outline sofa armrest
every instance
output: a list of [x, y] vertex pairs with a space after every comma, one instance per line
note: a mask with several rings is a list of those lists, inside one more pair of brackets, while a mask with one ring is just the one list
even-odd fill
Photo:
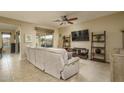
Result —
[[72, 57], [72, 52], [67, 52], [68, 56], [68, 59], [71, 59]]
[[72, 58], [68, 60], [68, 64], [72, 64], [78, 61], [79, 61], [79, 57], [72, 57]]

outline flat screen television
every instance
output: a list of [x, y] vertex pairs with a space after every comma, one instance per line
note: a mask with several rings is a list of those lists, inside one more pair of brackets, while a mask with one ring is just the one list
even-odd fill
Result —
[[72, 41], [89, 41], [89, 32], [87, 28], [86, 30], [82, 30], [73, 32], [71, 33], [72, 35]]

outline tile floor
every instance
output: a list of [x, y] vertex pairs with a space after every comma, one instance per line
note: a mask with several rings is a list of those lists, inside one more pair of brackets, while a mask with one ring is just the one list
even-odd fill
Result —
[[89, 60], [80, 60], [80, 69], [79, 73], [69, 79], [64, 81], [65, 80], [60, 80], [55, 78], [50, 75], [47, 74], [43, 72], [39, 69], [34, 66], [27, 61], [20, 61], [19, 59], [19, 55], [17, 54], [4, 54], [2, 59], [0, 59], [0, 82], [105, 82], [110, 81], [110, 64], [107, 63], [93, 62]]

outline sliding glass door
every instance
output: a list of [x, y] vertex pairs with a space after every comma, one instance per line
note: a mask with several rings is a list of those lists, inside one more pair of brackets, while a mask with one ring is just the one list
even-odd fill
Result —
[[53, 47], [53, 34], [49, 33], [51, 34], [45, 33], [39, 33], [41, 34], [37, 34], [37, 46], [44, 47]]
[[46, 43], [46, 47], [53, 47], [53, 35], [46, 35], [45, 38], [46, 42], [44, 43]]

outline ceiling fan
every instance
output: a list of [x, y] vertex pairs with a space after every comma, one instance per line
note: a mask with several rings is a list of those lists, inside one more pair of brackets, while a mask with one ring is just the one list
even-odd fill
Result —
[[77, 17], [69, 18], [66, 17], [68, 16], [61, 16], [61, 18], [54, 21], [55, 22], [59, 22], [61, 26], [62, 25], [68, 23], [69, 24], [73, 24], [72, 20], [73, 21], [74, 21], [78, 19]]

